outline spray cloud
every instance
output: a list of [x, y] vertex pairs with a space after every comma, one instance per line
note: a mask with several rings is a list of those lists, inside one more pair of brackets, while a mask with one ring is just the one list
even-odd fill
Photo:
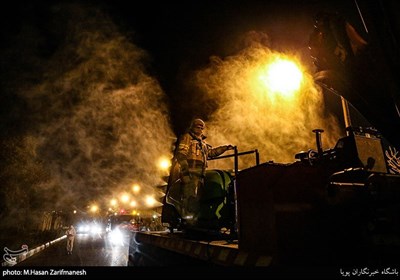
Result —
[[[321, 128], [325, 130], [323, 137], [324, 148], [332, 147], [340, 134], [337, 120], [333, 115], [325, 113], [322, 93], [315, 85], [310, 75], [303, 70], [303, 80], [300, 90], [292, 98], [276, 95], [267, 88], [260, 78], [263, 74], [265, 66], [278, 59], [289, 59], [300, 64], [294, 55], [289, 55], [273, 51], [265, 45], [267, 35], [255, 36], [254, 32], [250, 32], [250, 36], [247, 39], [247, 46], [237, 54], [226, 58], [212, 57], [209, 66], [196, 73], [195, 82], [204, 94], [205, 98], [217, 104], [217, 108], [210, 117], [207, 124], [207, 133], [211, 144], [217, 145], [229, 143], [238, 146], [239, 151], [259, 149], [261, 162], [272, 161], [285, 163], [294, 161], [294, 155], [303, 150], [316, 149], [315, 136], [311, 131], [316, 128]], [[242, 168], [254, 164], [254, 158], [247, 158], [242, 163]], [[288, 83], [292, 77], [287, 76]], [[264, 40], [255, 40], [260, 37]]]
[[[90, 201], [103, 202], [110, 197], [117, 196], [123, 191], [129, 191], [133, 184], [140, 184], [143, 198], [154, 193], [156, 185], [160, 184], [161, 175], [156, 164], [161, 156], [170, 156], [171, 140], [174, 136], [171, 128], [164, 94], [156, 79], [146, 74], [146, 62], [148, 58], [146, 52], [136, 46], [124, 36], [107, 16], [95, 7], [78, 4], [58, 4], [51, 7], [52, 15], [50, 30], [56, 31], [59, 43], [50, 55], [38, 56], [33, 51], [25, 59], [31, 66], [22, 70], [14, 93], [24, 106], [20, 119], [29, 119], [29, 126], [17, 136], [6, 143], [13, 154], [15, 164], [10, 164], [2, 177], [12, 178], [4, 192], [7, 205], [3, 218], [9, 226], [16, 221], [14, 211], [25, 207], [29, 213], [34, 208], [42, 210], [63, 209], [70, 206], [82, 209]], [[32, 26], [21, 31], [21, 39], [40, 42], [30, 47], [39, 48], [42, 39]], [[20, 208], [16, 209], [15, 201], [20, 200]], [[21, 178], [26, 178], [27, 185], [22, 185]], [[33, 211], [24, 219], [33, 218]], [[38, 180], [34, 180], [39, 174], [43, 174]], [[30, 175], [23, 170], [30, 170]], [[26, 195], [17, 197], [18, 193]]]

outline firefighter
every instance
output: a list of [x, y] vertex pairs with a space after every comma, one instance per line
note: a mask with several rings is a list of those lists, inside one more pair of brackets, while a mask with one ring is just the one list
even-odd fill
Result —
[[205, 173], [207, 166], [207, 160], [218, 156], [229, 150], [235, 149], [233, 145], [225, 145], [214, 148], [204, 141], [206, 137], [203, 133], [205, 128], [205, 122], [200, 119], [194, 119], [191, 124], [187, 132], [185, 133], [179, 138], [175, 155], [176, 159], [180, 165], [181, 173], [181, 181], [183, 184], [183, 206], [182, 215], [185, 220], [195, 219], [195, 214], [198, 210], [199, 206], [198, 199], [199, 199], [198, 192], [204, 184]]

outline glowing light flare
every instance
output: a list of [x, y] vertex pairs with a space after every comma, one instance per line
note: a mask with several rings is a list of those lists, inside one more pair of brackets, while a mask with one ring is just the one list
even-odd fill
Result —
[[132, 191], [135, 193], [138, 193], [140, 190], [141, 189], [139, 185], [138, 184], [134, 184], [132, 187]]
[[294, 94], [299, 90], [303, 79], [303, 74], [300, 68], [296, 64], [296, 63], [288, 59], [278, 58], [266, 66], [264, 73], [260, 75], [260, 79], [263, 83], [266, 88], [267, 92], [275, 94], [285, 98], [293, 98]]
[[116, 199], [111, 199], [110, 204], [112, 206], [116, 206], [118, 202], [117, 201]]
[[96, 205], [92, 205], [90, 206], [90, 210], [92, 213], [96, 213], [99, 209], [100, 208]]
[[168, 170], [171, 165], [171, 161], [169, 159], [165, 158], [161, 158], [158, 163], [159, 168], [162, 170]]
[[154, 197], [152, 196], [147, 196], [145, 200], [146, 205], [150, 207], [154, 206], [156, 203], [156, 201]]
[[133, 200], [130, 202], [130, 206], [132, 207], [136, 207], [137, 206], [137, 202]]
[[118, 229], [114, 229], [110, 234], [109, 237], [112, 244], [113, 245], [123, 245], [123, 235], [121, 231], [117, 228]]
[[130, 198], [128, 194], [122, 194], [120, 198], [120, 199], [123, 203], [127, 203], [128, 202]]

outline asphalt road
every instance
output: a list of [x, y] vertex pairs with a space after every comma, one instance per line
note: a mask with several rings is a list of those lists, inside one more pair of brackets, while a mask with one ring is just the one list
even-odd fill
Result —
[[66, 239], [62, 240], [61, 241], [15, 265], [15, 267], [48, 266], [72, 266], [76, 267], [93, 266], [127, 266], [129, 245], [129, 236], [127, 235], [122, 236], [122, 239], [113, 240], [110, 234], [98, 235], [78, 234], [75, 239], [73, 252], [72, 255], [68, 255], [66, 249]]

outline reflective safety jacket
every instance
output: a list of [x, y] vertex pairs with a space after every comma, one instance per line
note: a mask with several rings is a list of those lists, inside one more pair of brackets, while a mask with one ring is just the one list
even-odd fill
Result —
[[210, 145], [205, 142], [204, 139], [206, 137], [199, 138], [192, 133], [188, 132], [181, 136], [178, 142], [178, 146], [176, 152], [176, 158], [180, 165], [183, 175], [187, 175], [191, 172], [202, 172], [203, 176], [207, 165], [207, 159], [213, 158], [218, 156], [224, 153], [228, 149], [228, 145], [221, 146], [214, 148]]
[[69, 239], [73, 239], [75, 237], [76, 233], [76, 231], [74, 227], [70, 228], [66, 231], [67, 238]]

